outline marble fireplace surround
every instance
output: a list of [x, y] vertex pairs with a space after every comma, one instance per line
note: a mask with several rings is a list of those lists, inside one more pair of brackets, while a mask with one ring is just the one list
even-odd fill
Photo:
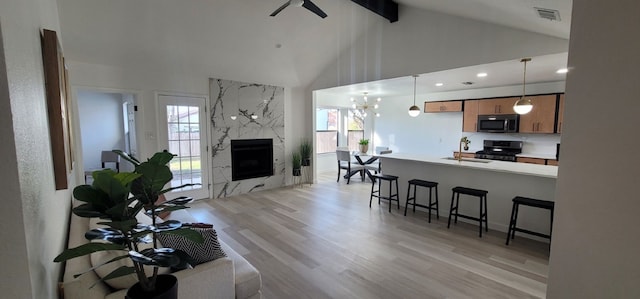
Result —
[[[210, 152], [212, 160], [212, 176], [213, 198], [219, 198], [256, 191], [281, 187], [285, 185], [284, 116], [284, 88], [282, 87], [220, 79], [210, 78], [210, 97], [211, 103], [210, 120], [212, 139], [212, 148]], [[273, 159], [274, 175], [237, 181], [232, 181], [231, 148], [231, 139], [273, 139]], [[250, 116], [257, 115], [255, 119]]]

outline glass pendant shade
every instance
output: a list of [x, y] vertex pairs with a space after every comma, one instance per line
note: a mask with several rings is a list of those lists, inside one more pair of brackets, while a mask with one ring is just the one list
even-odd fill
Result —
[[419, 107], [414, 105], [409, 108], [408, 112], [411, 117], [417, 117], [420, 113], [421, 112]]
[[531, 101], [523, 96], [517, 101], [516, 102], [513, 107], [514, 111], [518, 114], [526, 114], [530, 112], [532, 110], [533, 106]]

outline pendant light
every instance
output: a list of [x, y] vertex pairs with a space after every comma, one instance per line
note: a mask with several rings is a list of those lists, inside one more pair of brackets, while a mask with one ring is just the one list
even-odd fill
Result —
[[520, 61], [524, 63], [523, 89], [522, 97], [517, 101], [516, 102], [513, 107], [514, 111], [518, 114], [525, 114], [529, 113], [532, 109], [533, 107], [532, 103], [530, 99], [526, 98], [525, 88], [526, 86], [526, 66], [527, 62], [531, 61], [531, 58], [524, 58]]
[[408, 112], [411, 117], [417, 117], [420, 113], [421, 112], [419, 107], [415, 105], [416, 95], [416, 83], [418, 75], [413, 75], [414, 79], [414, 87], [413, 104], [414, 105], [409, 108]]

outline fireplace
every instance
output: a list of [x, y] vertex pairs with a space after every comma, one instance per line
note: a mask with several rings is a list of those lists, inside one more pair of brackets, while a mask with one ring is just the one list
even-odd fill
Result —
[[244, 180], [246, 179], [270, 176], [274, 175], [273, 164], [273, 139], [240, 139], [238, 140], [231, 140], [231, 151], [232, 181]]

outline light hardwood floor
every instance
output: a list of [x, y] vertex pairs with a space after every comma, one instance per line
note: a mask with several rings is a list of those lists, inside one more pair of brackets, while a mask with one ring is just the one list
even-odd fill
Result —
[[[320, 176], [318, 184], [256, 192], [222, 199], [201, 200], [193, 204], [189, 212], [197, 221], [214, 223], [220, 238], [241, 254], [261, 272], [264, 296], [269, 299], [282, 298], [545, 298], [548, 264], [548, 244], [534, 241], [518, 236], [509, 246], [505, 246], [506, 233], [491, 231], [479, 239], [476, 225], [460, 223], [447, 229], [446, 214], [428, 224], [426, 212], [408, 212], [406, 218], [394, 205], [391, 214], [385, 201], [380, 206], [374, 201], [372, 208], [368, 207], [370, 183], [355, 179], [348, 186], [344, 180], [336, 183], [336, 173], [328, 173]], [[440, 190], [440, 205], [449, 205], [450, 190]]]

